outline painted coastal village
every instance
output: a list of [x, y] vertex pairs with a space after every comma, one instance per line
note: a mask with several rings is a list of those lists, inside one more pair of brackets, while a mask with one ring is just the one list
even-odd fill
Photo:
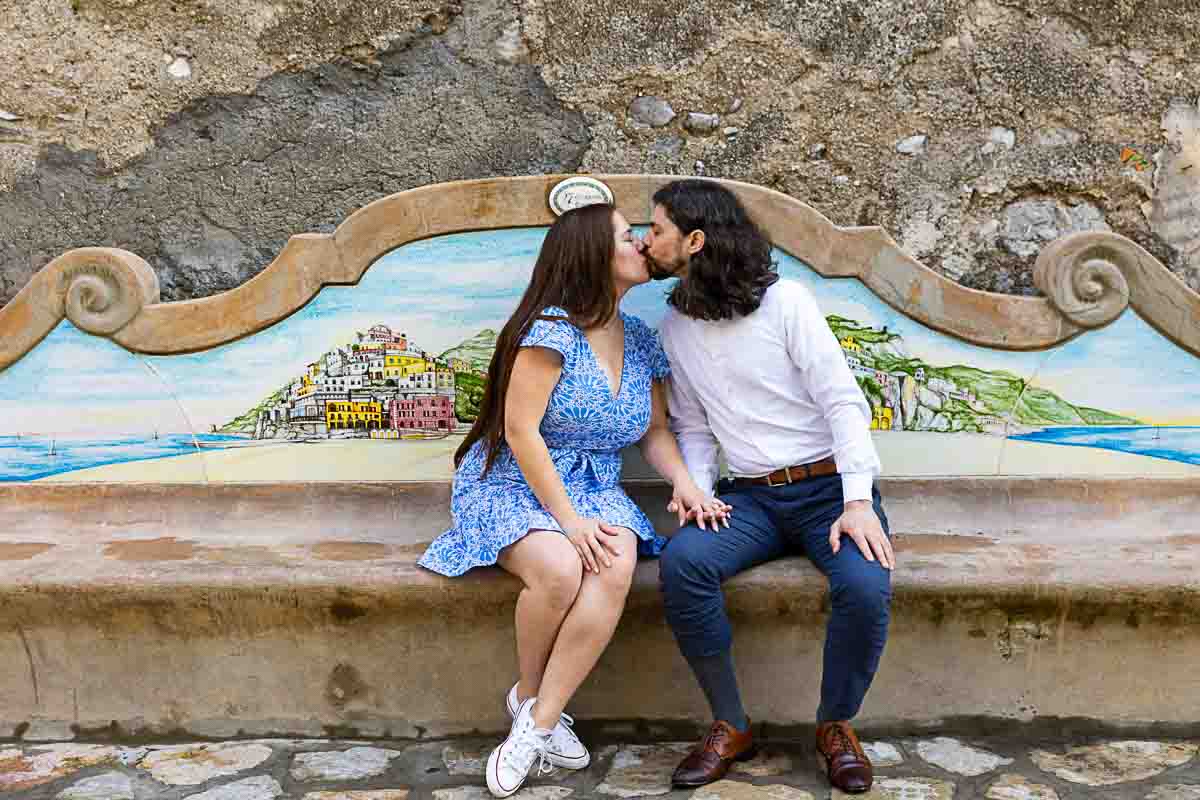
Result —
[[[497, 333], [489, 329], [436, 356], [420, 348], [397, 328], [381, 323], [354, 334], [354, 340], [331, 349], [309, 363], [290, 382], [214, 432], [264, 439], [300, 440], [350, 438], [393, 440], [440, 438], [459, 433], [475, 419]], [[981, 370], [967, 365], [934, 366], [906, 353], [901, 335], [831, 314], [826, 319], [841, 345], [848, 364], [872, 406], [872, 429], [1007, 435], [1048, 425], [1137, 425], [1140, 421], [1092, 408], [1076, 406], [1010, 372]]]
[[305, 370], [254, 407], [214, 431], [221, 433], [251, 435], [256, 439], [365, 438], [376, 439], [415, 439], [445, 437], [456, 432], [462, 423], [475, 420], [490, 357], [495, 343], [495, 332], [487, 329], [455, 348], [435, 356], [412, 343], [406, 334], [381, 323], [355, 334], [354, 341], [333, 348], [305, 366]]

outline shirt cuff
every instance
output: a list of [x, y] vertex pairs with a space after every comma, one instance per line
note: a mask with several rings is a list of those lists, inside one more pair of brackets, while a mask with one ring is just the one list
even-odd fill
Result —
[[841, 473], [844, 503], [860, 500], [872, 501], [873, 475], [868, 472], [861, 473]]
[[715, 491], [716, 476], [717, 470], [710, 468], [701, 468], [694, 472], [690, 471], [689, 472], [693, 480], [697, 485], [705, 494], [709, 494]]

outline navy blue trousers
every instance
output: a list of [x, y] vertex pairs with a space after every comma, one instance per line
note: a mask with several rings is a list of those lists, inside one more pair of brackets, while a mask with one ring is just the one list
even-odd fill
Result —
[[[720, 498], [734, 507], [729, 528], [715, 532], [688, 525], [677, 532], [661, 555], [660, 576], [667, 619], [683, 654], [690, 658], [713, 656], [731, 648], [732, 631], [725, 609], [722, 582], [755, 565], [794, 553], [805, 554], [830, 582], [831, 611], [825, 640], [819, 721], [851, 720], [858, 712], [878, 666], [886, 642], [890, 613], [890, 572], [875, 561], [867, 562], [853, 540], [843, 536], [840, 550], [835, 556], [829, 542], [830, 528], [843, 511], [841, 480], [836, 473], [776, 487], [758, 486], [735, 490], [728, 480], [717, 485]], [[873, 505], [885, 532], [890, 532], [878, 491], [873, 491]]]

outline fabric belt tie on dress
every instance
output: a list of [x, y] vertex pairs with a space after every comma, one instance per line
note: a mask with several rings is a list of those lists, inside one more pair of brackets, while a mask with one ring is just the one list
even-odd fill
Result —
[[764, 476], [751, 478], [747, 477], [733, 478], [734, 487], [754, 485], [776, 486], [785, 485], [804, 480], [808, 478], [836, 474], [838, 472], [835, 460], [831, 456], [815, 462], [782, 468]]

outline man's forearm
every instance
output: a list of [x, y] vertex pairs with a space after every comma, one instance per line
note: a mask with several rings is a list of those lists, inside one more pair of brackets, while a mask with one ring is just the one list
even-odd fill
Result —
[[677, 436], [683, 461], [692, 479], [702, 491], [711, 492], [717, 480], [718, 470], [717, 456], [719, 447], [715, 439], [708, 435], [693, 433], [691, 434], [681, 434]]

